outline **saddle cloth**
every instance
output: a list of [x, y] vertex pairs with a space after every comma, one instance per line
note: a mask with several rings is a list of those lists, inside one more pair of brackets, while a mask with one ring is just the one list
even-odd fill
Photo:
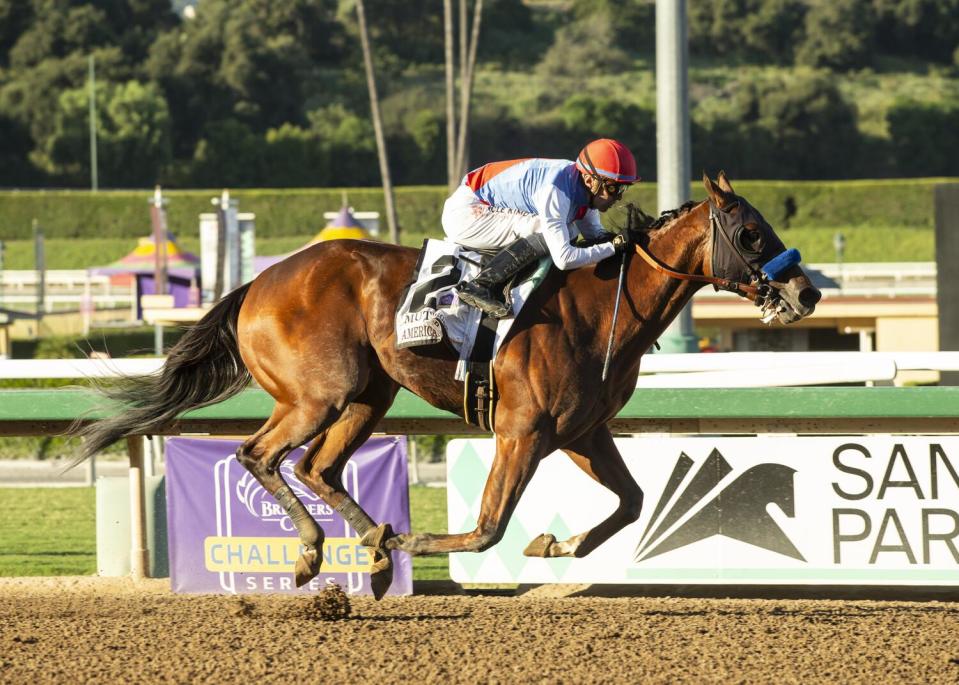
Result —
[[[414, 279], [404, 294], [397, 309], [395, 320], [397, 349], [438, 343], [446, 338], [459, 354], [455, 378], [460, 381], [465, 380], [482, 314], [479, 310], [460, 301], [454, 288], [460, 281], [472, 279], [480, 270], [482, 255], [452, 242], [428, 239], [424, 243], [413, 275]], [[545, 276], [550, 264], [549, 258], [544, 258], [533, 277], [516, 284], [511, 291], [513, 307], [511, 315], [496, 322], [495, 332], [490, 359], [494, 359], [499, 348], [530, 294]]]

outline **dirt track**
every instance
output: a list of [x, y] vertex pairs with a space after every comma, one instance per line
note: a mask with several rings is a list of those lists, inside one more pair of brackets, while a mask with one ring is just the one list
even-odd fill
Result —
[[162, 580], [138, 584], [118, 579], [72, 578], [64, 579], [0, 579], [0, 683], [157, 682], [530, 682], [891, 682], [926, 683], [959, 681], [959, 603], [846, 601], [562, 597], [421, 596], [383, 600], [352, 598], [352, 617], [331, 622], [303, 616], [310, 598], [270, 596], [237, 597], [172, 595]]

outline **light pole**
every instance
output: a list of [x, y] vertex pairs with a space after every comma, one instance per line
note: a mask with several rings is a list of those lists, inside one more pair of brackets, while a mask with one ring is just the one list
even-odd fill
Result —
[[[658, 208], [660, 212], [677, 208], [689, 199], [691, 168], [687, 62], [688, 54], [686, 0], [656, 0], [656, 82], [657, 104], [657, 172]], [[659, 339], [663, 352], [698, 352], [697, 338], [694, 334], [691, 305], [687, 305]]]
[[91, 188], [95, 193], [98, 189], [97, 135], [96, 116], [95, 68], [95, 60], [93, 54], [88, 57], [89, 89], [89, 115], [90, 147], [91, 175]]

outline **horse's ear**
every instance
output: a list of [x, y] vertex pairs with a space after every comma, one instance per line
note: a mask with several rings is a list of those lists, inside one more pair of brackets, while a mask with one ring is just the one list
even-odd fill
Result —
[[721, 208], [728, 205], [726, 195], [722, 188], [712, 181], [707, 173], [703, 172], [703, 184], [710, 199], [716, 207]]
[[725, 192], [729, 194], [734, 195], [735, 193], [724, 171], [720, 171], [717, 178], [717, 182], [719, 187]]

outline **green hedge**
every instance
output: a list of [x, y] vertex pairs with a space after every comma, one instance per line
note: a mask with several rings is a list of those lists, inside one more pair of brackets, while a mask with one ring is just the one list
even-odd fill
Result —
[[[930, 229], [933, 225], [933, 187], [956, 179], [911, 179], [905, 180], [837, 181], [734, 181], [735, 188], [755, 205], [777, 229], [810, 227], [861, 226]], [[138, 191], [0, 191], [0, 240], [30, 239], [32, 220], [37, 219], [47, 238], [133, 238], [149, 234], [148, 190]], [[381, 190], [374, 188], [344, 189], [240, 189], [231, 194], [239, 201], [241, 211], [256, 213], [257, 236], [265, 238], [312, 235], [324, 226], [323, 213], [338, 210], [345, 195], [356, 210], [384, 212]], [[404, 243], [417, 245], [424, 236], [442, 236], [439, 220], [446, 191], [442, 186], [397, 188], [396, 195], [397, 210]], [[210, 199], [220, 193], [212, 190], [168, 191], [168, 225], [179, 237], [197, 234], [199, 213], [211, 211]], [[656, 184], [644, 183], [629, 191], [625, 199], [636, 202], [651, 214], [656, 208]], [[692, 185], [694, 199], [705, 195], [699, 182]], [[381, 218], [381, 234], [387, 236], [386, 221]]]
[[[139, 237], [151, 233], [148, 199], [152, 192], [138, 191], [0, 191], [0, 239], [30, 239], [32, 232], [32, 220], [37, 218], [46, 238], [102, 238]], [[257, 236], [266, 237], [302, 236], [317, 233], [325, 224], [322, 213], [339, 210], [345, 195], [356, 211], [379, 211], [381, 215], [381, 232], [387, 234], [382, 191], [376, 188], [324, 189], [267, 189], [231, 191], [231, 196], [239, 201], [240, 212], [255, 212]], [[446, 193], [443, 187], [403, 187], [396, 190], [397, 213], [400, 226], [412, 233], [435, 234], [439, 229], [438, 219]], [[198, 232], [199, 214], [214, 211], [210, 200], [221, 192], [212, 190], [164, 191], [169, 201], [167, 212], [169, 228], [177, 235], [193, 235]]]

